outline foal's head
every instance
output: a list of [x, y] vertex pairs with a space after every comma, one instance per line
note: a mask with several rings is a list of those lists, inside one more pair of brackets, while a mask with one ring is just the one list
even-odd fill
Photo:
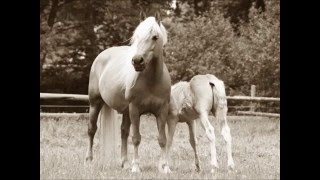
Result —
[[162, 55], [163, 47], [167, 42], [167, 35], [165, 27], [163, 26], [161, 22], [154, 17], [148, 17], [138, 25], [138, 26], [135, 30], [133, 35], [131, 39], [131, 46], [133, 49], [133, 54], [132, 63], [136, 71], [143, 71], [145, 68], [153, 58], [158, 58]]

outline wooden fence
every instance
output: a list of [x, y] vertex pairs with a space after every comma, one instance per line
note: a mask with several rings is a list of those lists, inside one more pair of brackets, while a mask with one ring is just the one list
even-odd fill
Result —
[[[250, 101], [249, 111], [237, 111], [237, 114], [242, 115], [267, 116], [265, 117], [280, 117], [280, 114], [275, 113], [257, 112], [255, 111], [257, 102], [280, 102], [280, 98], [268, 97], [256, 97], [255, 94], [256, 94], [255, 89], [255, 85], [251, 85], [251, 96], [227, 96], [228, 101], [229, 100], [240, 101]], [[73, 100], [80, 101], [88, 103], [89, 99], [88, 100], [88, 95], [72, 94], [65, 94], [45, 93], [40, 93], [40, 100]], [[40, 105], [40, 107], [88, 107], [88, 105]]]

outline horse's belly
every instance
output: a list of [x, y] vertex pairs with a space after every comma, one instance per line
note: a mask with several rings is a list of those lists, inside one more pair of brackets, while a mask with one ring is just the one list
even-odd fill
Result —
[[181, 109], [178, 113], [179, 122], [187, 122], [191, 120], [193, 120], [197, 118], [198, 118], [198, 116], [194, 109], [192, 108], [185, 108]]
[[122, 112], [127, 108], [129, 103], [125, 100], [124, 95], [124, 91], [123, 91], [115, 86], [111, 87], [107, 87], [101, 88], [101, 96], [105, 103], [110, 107], [118, 111], [118, 112]]

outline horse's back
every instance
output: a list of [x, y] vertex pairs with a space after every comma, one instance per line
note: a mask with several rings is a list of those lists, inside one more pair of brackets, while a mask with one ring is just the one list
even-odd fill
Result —
[[117, 59], [127, 53], [128, 53], [130, 47], [128, 46], [115, 46], [117, 47], [112, 47], [105, 50], [100, 53], [95, 59], [92, 65], [91, 69], [90, 74], [94, 73], [95, 75], [99, 77], [102, 73], [107, 64], [111, 61], [109, 60]]

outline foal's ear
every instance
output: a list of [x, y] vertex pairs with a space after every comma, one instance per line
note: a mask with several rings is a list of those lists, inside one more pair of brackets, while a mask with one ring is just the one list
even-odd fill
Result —
[[140, 12], [140, 22], [144, 21], [146, 19], [146, 15], [144, 11], [142, 9]]
[[158, 10], [155, 14], [155, 18], [158, 24], [160, 25], [161, 19], [162, 21], [160, 13]]
[[211, 86], [215, 86], [214, 83], [210, 82], [209, 83]]

